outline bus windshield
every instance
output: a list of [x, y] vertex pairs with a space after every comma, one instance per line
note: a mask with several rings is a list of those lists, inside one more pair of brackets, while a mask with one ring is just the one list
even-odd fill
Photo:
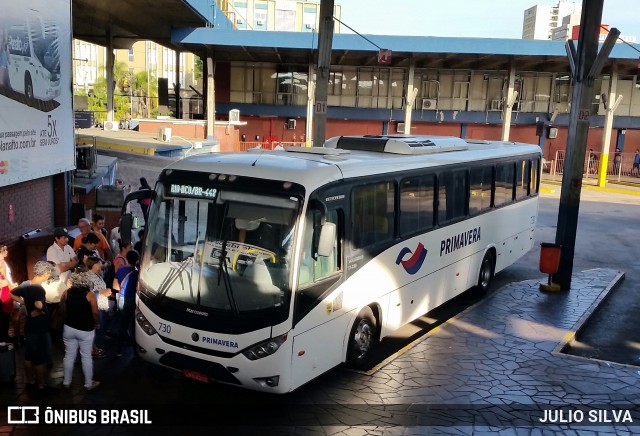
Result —
[[289, 282], [292, 239], [300, 202], [294, 197], [269, 196], [236, 191], [171, 183], [158, 183], [157, 196], [150, 210], [148, 226], [140, 269], [140, 284], [144, 290], [157, 298], [168, 298], [201, 307], [233, 313], [238, 316], [251, 312], [278, 309], [286, 311], [291, 297]]

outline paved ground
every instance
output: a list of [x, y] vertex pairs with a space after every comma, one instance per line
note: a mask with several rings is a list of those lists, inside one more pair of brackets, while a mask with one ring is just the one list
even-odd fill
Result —
[[[151, 366], [133, 357], [130, 350], [122, 359], [109, 358], [96, 361], [96, 372], [102, 374], [103, 386], [90, 394], [82, 391], [80, 367], [76, 368], [72, 390], [42, 397], [26, 390], [21, 367], [15, 384], [4, 387], [0, 393], [0, 404], [39, 406], [43, 411], [48, 405], [53, 410], [146, 408], [153, 426], [54, 426], [37, 428], [38, 433], [69, 434], [98, 431], [102, 434], [123, 434], [164, 430], [181, 431], [190, 424], [214, 434], [377, 434], [489, 434], [497, 431], [545, 434], [634, 434], [640, 422], [640, 391], [637, 368], [577, 358], [558, 352], [622, 276], [617, 270], [597, 269], [574, 274], [572, 292], [549, 294], [538, 291], [539, 280], [517, 282], [502, 288], [478, 304], [469, 308], [417, 342], [412, 347], [370, 375], [338, 369], [330, 372], [289, 395], [276, 396], [248, 393], [241, 404], [233, 403], [234, 389], [221, 386], [195, 385], [174, 373]], [[0, 434], [35, 434], [36, 428], [28, 425], [4, 426], [0, 425]], [[564, 419], [572, 418], [574, 422], [560, 425], [541, 422], [550, 411], [564, 413]], [[60, 345], [51, 377], [55, 383], [61, 380]], [[4, 411], [0, 409], [0, 422], [5, 420]]]

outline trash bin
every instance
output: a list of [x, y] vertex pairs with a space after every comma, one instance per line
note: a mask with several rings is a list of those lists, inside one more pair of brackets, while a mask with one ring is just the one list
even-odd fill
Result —
[[561, 245], [556, 244], [552, 243], [541, 243], [540, 260], [540, 272], [548, 274], [556, 274], [558, 270], [560, 261], [561, 249]]
[[547, 284], [541, 283], [539, 287], [541, 291], [548, 292], [555, 292], [560, 291], [560, 287], [558, 284], [552, 283], [552, 275], [558, 273], [561, 251], [561, 245], [550, 243], [541, 243], [540, 262], [540, 271], [549, 275]]

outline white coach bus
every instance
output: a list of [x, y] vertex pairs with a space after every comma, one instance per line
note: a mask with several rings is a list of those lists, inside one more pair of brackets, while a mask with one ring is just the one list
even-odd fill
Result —
[[22, 23], [10, 25], [8, 32], [9, 64], [8, 71], [11, 90], [24, 94], [29, 104], [35, 99], [46, 101], [52, 100], [60, 95], [60, 55], [59, 51], [60, 39], [59, 30], [56, 23], [49, 21], [44, 21], [38, 11], [31, 9], [27, 12], [26, 18]]
[[[216, 381], [281, 394], [295, 389], [343, 362], [355, 367], [365, 367], [377, 342], [393, 331], [468, 289], [487, 290], [495, 273], [509, 266], [532, 247], [537, 216], [541, 151], [537, 145], [428, 136], [363, 136], [331, 138], [322, 148], [289, 148], [285, 150], [197, 155], [180, 160], [162, 171], [152, 197], [142, 252], [135, 316], [135, 337], [140, 357], [202, 381]], [[145, 194], [140, 190], [126, 198], [130, 201]]]

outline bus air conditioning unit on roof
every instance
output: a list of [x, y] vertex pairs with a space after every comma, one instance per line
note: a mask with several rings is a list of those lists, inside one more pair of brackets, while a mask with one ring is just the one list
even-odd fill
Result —
[[105, 121], [103, 127], [105, 131], [115, 131], [119, 130], [119, 126], [118, 122], [114, 121]]
[[422, 100], [422, 110], [436, 110], [437, 108], [437, 100], [435, 99], [428, 99], [426, 98]]
[[396, 132], [399, 133], [404, 134], [405, 132], [405, 123], [403, 122], [398, 122], [396, 126]]

